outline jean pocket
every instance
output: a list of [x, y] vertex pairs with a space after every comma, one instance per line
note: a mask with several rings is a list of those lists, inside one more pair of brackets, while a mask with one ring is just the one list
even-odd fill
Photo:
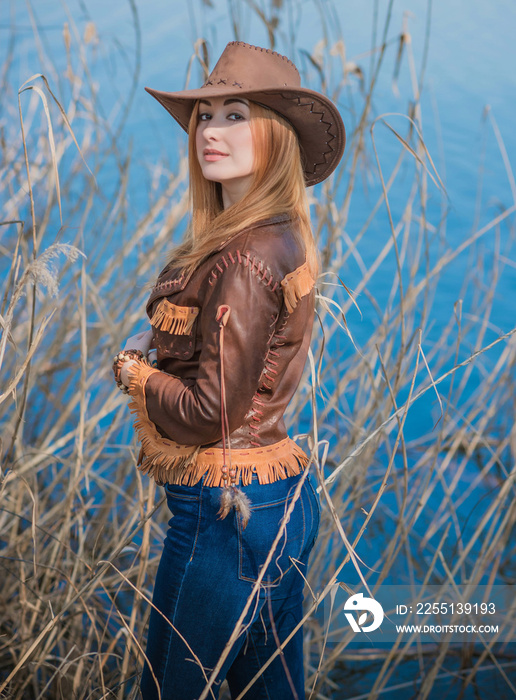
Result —
[[200, 498], [201, 490], [201, 486], [197, 484], [190, 486], [179, 484], [174, 484], [166, 483], [164, 487], [167, 499], [191, 501], [198, 501]]
[[192, 486], [188, 486], [179, 484], [171, 484], [167, 483], [164, 488], [167, 499], [167, 503], [168, 509], [173, 518], [168, 521], [170, 526], [174, 520], [174, 527], [177, 527], [180, 520], [184, 523], [188, 523], [187, 528], [196, 529], [201, 510], [201, 486], [197, 484]]
[[299, 559], [303, 550], [305, 535], [305, 508], [303, 504], [302, 493], [298, 498], [286, 526], [283, 528], [282, 521], [292, 501], [293, 493], [289, 497], [266, 503], [261, 503], [255, 506], [251, 506], [251, 516], [245, 529], [242, 528], [241, 519], [237, 518], [237, 530], [239, 557], [239, 578], [254, 583], [257, 579], [280, 529], [283, 530], [262, 580], [263, 585], [270, 585], [277, 584], [284, 574], [294, 565], [292, 560]]

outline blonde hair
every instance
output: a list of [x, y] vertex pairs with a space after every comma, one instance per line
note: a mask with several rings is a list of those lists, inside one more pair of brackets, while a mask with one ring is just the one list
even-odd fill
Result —
[[292, 126], [276, 112], [254, 102], [250, 102], [250, 125], [253, 138], [255, 166], [251, 184], [243, 198], [226, 209], [223, 208], [221, 184], [204, 179], [197, 156], [195, 137], [198, 119], [199, 103], [194, 106], [189, 124], [189, 163], [190, 181], [189, 192], [192, 215], [189, 229], [183, 242], [172, 251], [168, 264], [184, 269], [187, 274], [195, 268], [228, 238], [261, 220], [280, 214], [288, 213], [297, 225], [294, 229], [304, 247], [309, 268], [313, 278], [317, 277], [319, 267], [317, 250], [310, 223], [309, 210], [298, 138]]

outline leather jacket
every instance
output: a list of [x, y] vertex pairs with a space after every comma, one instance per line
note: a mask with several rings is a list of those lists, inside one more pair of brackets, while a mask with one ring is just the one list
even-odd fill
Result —
[[221, 466], [228, 461], [237, 469], [237, 482], [249, 484], [254, 471], [262, 484], [296, 474], [308, 464], [308, 458], [301, 448], [288, 437], [283, 418], [284, 412], [299, 384], [308, 353], [314, 316], [314, 282], [308, 270], [303, 246], [293, 231], [294, 224], [287, 215], [280, 215], [257, 223], [227, 240], [189, 275], [178, 269], [165, 268], [158, 278], [146, 306], [153, 330], [153, 342], [158, 358], [157, 369], [138, 361], [130, 367], [130, 407], [136, 418], [134, 425], [142, 444], [138, 468], [155, 478], [158, 483], [194, 484], [205, 474], [207, 486], [222, 486]]

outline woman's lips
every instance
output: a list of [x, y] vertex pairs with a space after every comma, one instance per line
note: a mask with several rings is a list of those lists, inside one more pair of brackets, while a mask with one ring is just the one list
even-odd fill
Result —
[[214, 149], [205, 149], [203, 152], [204, 160], [208, 162], [214, 162], [225, 158], [228, 154], [223, 153], [218, 151]]

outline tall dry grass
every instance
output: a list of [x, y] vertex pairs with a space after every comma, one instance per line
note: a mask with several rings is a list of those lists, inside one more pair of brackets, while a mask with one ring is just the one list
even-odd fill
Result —
[[[417, 69], [408, 25], [391, 26], [392, 1], [383, 16], [376, 2], [370, 51], [354, 62], [347, 56], [332, 4], [313, 2], [324, 30], [319, 44], [302, 62], [316, 88], [322, 85], [345, 110], [349, 142], [341, 169], [312, 194], [313, 223], [320, 242], [324, 270], [318, 281], [318, 317], [305, 378], [287, 414], [292, 433], [312, 453], [323, 505], [323, 521], [308, 573], [305, 626], [306, 691], [311, 698], [390, 697], [390, 691], [427, 699], [446, 684], [455, 697], [470, 697], [486, 675], [509, 697], [515, 692], [515, 653], [495, 639], [461, 646], [396, 643], [386, 648], [355, 648], [346, 629], [337, 645], [327, 646], [319, 612], [336, 579], [353, 586], [362, 578], [373, 590], [384, 582], [453, 586], [467, 580], [473, 585], [515, 582], [514, 387], [515, 337], [512, 327], [498, 333], [491, 322], [500, 277], [513, 262], [514, 202], [474, 230], [455, 248], [446, 241], [447, 188], [425, 144], [420, 105], [427, 46]], [[136, 41], [132, 79], [114, 125], [99, 98], [94, 76], [101, 53], [95, 25], [77, 26], [69, 12], [62, 36], [68, 64], [64, 77], [45, 57], [45, 40], [34, 17], [33, 36], [41, 51], [41, 75], [31, 77], [13, 95], [10, 79], [17, 38], [13, 28], [9, 58], [4, 66], [0, 189], [3, 206], [0, 234], [2, 277], [0, 361], [1, 380], [0, 585], [0, 694], [10, 698], [136, 698], [151, 593], [167, 516], [160, 492], [135, 469], [136, 450], [125, 400], [112, 381], [110, 364], [123, 339], [141, 326], [148, 285], [162, 265], [164, 253], [184, 226], [186, 165], [182, 157], [172, 169], [148, 167], [150, 207], [135, 220], [128, 196], [133, 180], [142, 176], [122, 138], [139, 75], [139, 24], [132, 4]], [[394, 66], [393, 82], [408, 74], [411, 86], [403, 115], [378, 114], [374, 98], [388, 58]], [[295, 44], [293, 22], [281, 1], [265, 10], [249, 0], [244, 8], [265, 25], [273, 48], [284, 34]], [[440, 281], [464, 271], [462, 300], [443, 313]], [[365, 178], [371, 191], [371, 206], [359, 230], [348, 222]], [[235, 36], [240, 39], [243, 4], [227, 4]], [[488, 237], [494, 252], [487, 270], [478, 243]], [[198, 58], [207, 61], [207, 46], [201, 41], [194, 48]], [[351, 297], [343, 285], [361, 271]], [[361, 309], [371, 330], [362, 332], [356, 305]], [[436, 334], [432, 318], [450, 318]], [[504, 147], [494, 121], [485, 122], [491, 128]], [[386, 144], [395, 157], [381, 157]]]

